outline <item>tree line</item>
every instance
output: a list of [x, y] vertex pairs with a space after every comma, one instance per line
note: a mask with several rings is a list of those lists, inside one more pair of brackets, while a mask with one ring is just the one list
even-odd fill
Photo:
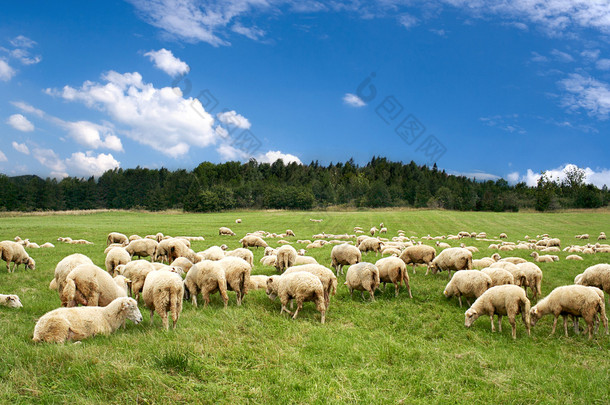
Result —
[[331, 206], [362, 207], [395, 207], [436, 208], [466, 211], [517, 211], [522, 208], [532, 208], [543, 211], [565, 208], [596, 208], [610, 204], [610, 193], [605, 185], [602, 189], [584, 183], [584, 170], [571, 167], [564, 181], [554, 181], [543, 173], [536, 187], [529, 187], [524, 183], [509, 185], [505, 179], [481, 182], [462, 176], [450, 175], [436, 167], [419, 166], [413, 161], [407, 164], [389, 161], [382, 157], [374, 157], [365, 166], [359, 166], [351, 159], [344, 163], [321, 165], [316, 161], [306, 165], [277, 161], [271, 164], [251, 160], [245, 163], [229, 162], [218, 164], [203, 162], [192, 171], [142, 168], [110, 170], [97, 179], [68, 177], [60, 180], [29, 175], [12, 177], [0, 174], [0, 210], [9, 211], [106, 209], [144, 209], [154, 211], [170, 209], [183, 209], [190, 212], [206, 212], [245, 208], [298, 209], [306, 210]]

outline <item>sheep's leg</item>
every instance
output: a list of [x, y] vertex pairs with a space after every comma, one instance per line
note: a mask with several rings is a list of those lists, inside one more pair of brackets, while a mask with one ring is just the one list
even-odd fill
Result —
[[512, 330], [512, 338], [515, 339], [516, 339], [516, 327], [515, 316], [513, 315], [509, 315], [508, 318], [509, 318], [509, 322], [511, 326]]
[[577, 317], [573, 316], [572, 315], [573, 321], [573, 330], [575, 335], [577, 335], [580, 333], [579, 326], [579, 321]]
[[399, 284], [395, 284], [395, 297], [398, 297], [399, 296], [399, 292], [400, 286]]
[[568, 337], [568, 333], [567, 324], [568, 317], [567, 315], [563, 315], [563, 321], [564, 331], [565, 337]]
[[364, 299], [364, 291], [361, 291], [361, 297], [363, 301]]
[[558, 320], [558, 316], [560, 315], [555, 315], [554, 317], [554, 321], [553, 323], [551, 335], [553, 335], [554, 334], [556, 330], [556, 325]]
[[592, 318], [590, 319], [585, 319], [587, 323], [588, 331], [588, 340], [591, 340], [592, 336], [593, 328], [593, 323], [594, 323]]
[[382, 293], [385, 293], [386, 284], [387, 283], [383, 282]]
[[349, 293], [350, 293], [350, 297], [353, 301], [353, 289], [350, 287], [348, 287]]
[[302, 307], [303, 303], [302, 299], [297, 299], [297, 307], [292, 318], [295, 319], [296, 319], [297, 316], [299, 311]]
[[493, 313], [491, 314], [490, 315], [491, 329], [492, 333], [495, 332], [494, 315]]
[[462, 295], [458, 294], [458, 297], [460, 308], [462, 307], [462, 303], [461, 296]]
[[502, 331], [502, 319], [503, 315], [499, 314], [498, 315], [498, 329], [501, 334]]
[[150, 309], [150, 324], [152, 325], [153, 323], [154, 309]]
[[375, 301], [374, 294], [374, 290], [370, 290], [372, 291], [369, 291], [371, 299], [371, 301]]
[[158, 312], [162, 319], [162, 323], [163, 327], [166, 331], [169, 330], [169, 325], [167, 311], [166, 312], [164, 308], [159, 308]]
[[469, 307], [471, 306], [471, 304], [469, 300], [470, 299], [466, 299], [466, 301]]
[[191, 297], [191, 302], [194, 307], [196, 307], [198, 306], [197, 301], [197, 292], [190, 291]]

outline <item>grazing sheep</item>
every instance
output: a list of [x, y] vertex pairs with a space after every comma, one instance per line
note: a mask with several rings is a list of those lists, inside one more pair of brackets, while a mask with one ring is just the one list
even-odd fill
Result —
[[303, 271], [308, 272], [318, 277], [322, 283], [324, 294], [324, 299], [326, 310], [328, 310], [330, 302], [330, 296], [336, 294], [337, 286], [337, 279], [334, 273], [327, 267], [317, 264], [308, 264], [306, 265], [294, 266], [287, 269], [283, 274], [288, 274]]
[[195, 263], [193, 263], [188, 259], [184, 257], [179, 257], [174, 260], [169, 266], [172, 267], [177, 267], [181, 268], [184, 272], [184, 273], [188, 272], [193, 265]]
[[269, 277], [265, 275], [252, 275], [251, 274], [249, 283], [246, 290], [251, 291], [265, 289], [266, 289], [267, 280]]
[[[28, 269], [35, 270], [35, 261], [27, 253], [22, 245], [16, 242], [10, 241], [2, 241], [0, 244], [0, 258], [6, 262], [7, 273], [13, 272], [18, 268], [20, 264], [25, 264], [26, 270]], [[12, 269], [9, 264], [13, 263]]]
[[472, 254], [469, 250], [461, 248], [450, 248], [442, 251], [432, 262], [430, 266], [430, 269], [434, 275], [439, 271], [448, 270], [448, 276], [451, 277], [451, 271], [468, 270], [472, 270]]
[[225, 277], [227, 285], [227, 290], [236, 292], [237, 298], [237, 305], [240, 306], [244, 297], [247, 293], [247, 287], [250, 283], [251, 265], [240, 257], [227, 257], [217, 262], [219, 263], [225, 272]]
[[306, 248], [307, 249], [321, 248], [322, 247], [329, 242], [326, 241], [324, 240], [317, 240], [307, 245]]
[[113, 276], [115, 275], [115, 269], [117, 265], [126, 264], [131, 261], [131, 256], [125, 248], [119, 247], [115, 247], [109, 251], [106, 257], [105, 262], [105, 266], [108, 273]]
[[139, 302], [140, 295], [146, 278], [149, 273], [156, 270], [153, 264], [145, 260], [135, 260], [123, 265], [118, 265], [115, 270], [120, 274], [131, 280], [131, 290], [134, 295], [134, 298]]
[[[610, 294], [610, 264], [602, 264], [604, 263], [588, 267], [581, 275], [577, 276], [577, 280], [575, 280], [575, 284], [586, 286], [591, 286], [596, 287], [600, 289], [609, 294]], [[610, 297], [609, 302], [610, 304]]]
[[380, 282], [383, 283], [384, 292], [385, 290], [386, 283], [393, 283], [395, 286], [395, 296], [398, 297], [399, 291], [403, 279], [405, 283], [411, 299], [412, 297], [407, 269], [404, 261], [397, 257], [388, 257], [378, 260], [375, 264], [379, 271]]
[[142, 239], [142, 237], [136, 234], [133, 234], [128, 237], [129, 242], [131, 243], [132, 241]]
[[318, 264], [317, 260], [313, 257], [308, 256], [304, 256], [298, 255], [293, 265], [294, 266], [309, 264]]
[[286, 245], [281, 247], [277, 251], [276, 262], [275, 266], [278, 273], [282, 273], [286, 269], [294, 265], [297, 258], [297, 252], [292, 246]]
[[207, 249], [203, 251], [196, 253], [204, 260], [210, 260], [217, 261], [222, 259], [226, 256], [224, 251], [221, 247], [217, 246], [212, 246]]
[[588, 336], [590, 340], [592, 335], [594, 320], [597, 313], [600, 312], [606, 331], [608, 330], [604, 302], [594, 290], [582, 285], [570, 285], [555, 288], [550, 294], [540, 301], [530, 311], [530, 318], [531, 326], [534, 326], [541, 317], [547, 314], [554, 314], [554, 320], [551, 334], [555, 333], [558, 316], [562, 315], [564, 322], [564, 330], [566, 337], [568, 336], [567, 329], [567, 316], [570, 315], [583, 317], [588, 327]]
[[75, 267], [66, 277], [64, 288], [60, 297], [62, 306], [72, 307], [80, 304], [86, 306], [106, 306], [116, 298], [128, 296], [128, 286], [130, 282], [126, 277], [119, 275], [113, 278], [110, 274], [97, 266], [92, 264], [82, 264]]
[[346, 274], [346, 281], [344, 284], [347, 286], [351, 296], [353, 297], [353, 291], [356, 290], [361, 291], [362, 298], [364, 299], [364, 291], [368, 291], [373, 302], [374, 300], [374, 293], [380, 284], [379, 271], [376, 266], [371, 263], [365, 262], [361, 262], [350, 266]]
[[331, 253], [331, 264], [335, 271], [336, 275], [343, 274], [343, 265], [353, 265], [361, 261], [361, 251], [356, 247], [352, 245], [345, 243], [346, 244], [337, 245], [332, 248]]
[[252, 268], [253, 264], [254, 257], [253, 253], [248, 249], [242, 248], [238, 248], [231, 251], [226, 251], [225, 254], [227, 257], [231, 256], [238, 257], [244, 260], [249, 263]]
[[518, 286], [527, 286], [527, 279], [523, 270], [518, 267], [514, 264], [509, 262], [498, 261], [500, 262], [493, 263], [489, 268], [501, 268], [510, 272], [513, 276], [514, 280], [514, 284]]
[[491, 278], [492, 282], [492, 287], [500, 285], [515, 284], [513, 275], [508, 271], [502, 268], [496, 268], [488, 267], [481, 270], [481, 272], [485, 273]]
[[379, 231], [380, 234], [383, 233], [385, 234], [388, 231], [386, 227], [381, 227]]
[[126, 297], [116, 299], [104, 307], [91, 307], [59, 308], [45, 314], [38, 320], [34, 329], [33, 342], [50, 342], [61, 343], [72, 340], [78, 341], [98, 334], [107, 335], [117, 330], [128, 319], [137, 324], [142, 321], [142, 316], [134, 299]]
[[533, 257], [536, 262], [541, 262], [550, 263], [556, 260], [550, 255], [538, 255], [540, 254], [536, 251], [533, 252], [529, 255], [532, 257]]
[[272, 255], [268, 256], [263, 256], [259, 262], [265, 266], [270, 266], [275, 267], [276, 263], [276, 259], [277, 259], [276, 255]]
[[406, 265], [413, 264], [413, 274], [415, 274], [415, 266], [418, 264], [424, 264], [427, 266], [427, 270], [425, 274], [427, 275], [431, 265], [436, 256], [436, 251], [433, 247], [425, 245], [417, 245], [408, 247], [402, 252], [399, 258], [404, 261]]
[[254, 235], [247, 235], [239, 241], [242, 245], [243, 248], [254, 247], [258, 248], [260, 247], [264, 248], [268, 247], [268, 245], [261, 237]]
[[156, 312], [161, 317], [163, 326], [165, 330], [169, 330], [168, 317], [167, 312], [170, 311], [173, 323], [172, 327], [174, 330], [182, 310], [182, 304], [184, 293], [184, 286], [182, 278], [174, 272], [163, 270], [159, 270], [149, 273], [143, 286], [142, 295], [145, 305], [149, 308], [151, 323], [152, 325], [154, 312]]
[[107, 241], [107, 245], [109, 245], [113, 243], [118, 243], [124, 246], [128, 245], [129, 241], [128, 237], [125, 235], [121, 233], [116, 232], [112, 232], [108, 234]]
[[123, 248], [125, 247], [121, 244], [115, 243], [108, 245], [104, 251], [104, 254], [107, 255], [109, 251], [116, 247]]
[[363, 253], [365, 253], [371, 251], [375, 252], [376, 254], [380, 253], [384, 245], [379, 239], [370, 237], [367, 237], [359, 243], [357, 247]]
[[449, 244], [444, 242], [436, 241], [436, 246], [441, 249], [451, 248], [451, 244], [450, 246]]
[[191, 253], [185, 239], [171, 238], [165, 239], [158, 243], [156, 251], [153, 259], [154, 261], [170, 263], [178, 257], [186, 257], [190, 259], [188, 260], [194, 261], [193, 257], [194, 253]]
[[495, 332], [494, 319], [494, 314], [498, 314], [498, 323], [499, 331], [502, 332], [502, 316], [507, 315], [512, 329], [512, 338], [516, 340], [516, 325], [515, 318], [520, 312], [528, 334], [530, 336], [530, 321], [529, 317], [530, 311], [530, 302], [526, 296], [525, 292], [517, 286], [511, 285], [501, 285], [492, 287], [484, 292], [465, 313], [465, 326], [470, 327], [477, 318], [482, 315], [488, 315], [490, 318], [492, 332]]
[[227, 235], [234, 236], [236, 235], [230, 228], [226, 227], [220, 227], [218, 233], [220, 235]]
[[491, 257], [486, 257], [479, 259], [473, 259], [473, 269], [483, 269], [490, 266], [494, 263], [501, 259], [501, 257], [498, 253], [494, 253]]
[[22, 303], [17, 295], [10, 295], [0, 294], [0, 305], [9, 307], [10, 308], [19, 308], [23, 307]]
[[152, 263], [158, 244], [155, 240], [149, 239], [140, 239], [142, 238], [131, 241], [124, 249], [129, 253], [130, 257], [137, 256], [139, 260], [142, 257], [150, 257], [150, 260]]
[[463, 270], [455, 273], [445, 288], [443, 294], [448, 298], [455, 296], [458, 296], [460, 307], [462, 307], [462, 303], [461, 296], [465, 297], [469, 306], [470, 306], [469, 298], [477, 298], [483, 294], [488, 289], [492, 286], [492, 279], [486, 274], [477, 270]]
[[574, 260], [581, 261], [584, 259], [581, 256], [573, 254], [574, 255], [568, 255], [566, 258], [566, 260]]
[[209, 295], [218, 291], [220, 294], [226, 308], [228, 304], [227, 285], [224, 268], [216, 261], [204, 260], [191, 267], [184, 280], [185, 287], [188, 292], [187, 299], [189, 295], [193, 306], [197, 307], [197, 295], [201, 292], [204, 302], [204, 308], [210, 303]]
[[542, 295], [541, 284], [543, 276], [542, 270], [534, 263], [527, 262], [515, 265], [524, 273], [526, 281], [523, 286], [525, 291], [529, 287], [532, 292], [532, 299], [536, 299], [538, 295]]
[[374, 236], [375, 232], [379, 231], [378, 230], [376, 227], [372, 227], [369, 232], [371, 236]]
[[[304, 301], [313, 301], [321, 315], [321, 324], [325, 323], [325, 319], [326, 309], [324, 297], [324, 289], [322, 283], [318, 277], [308, 272], [302, 271], [292, 273], [279, 275], [269, 277], [267, 281], [266, 293], [271, 300], [275, 300], [276, 296], [280, 298], [281, 305], [281, 309], [280, 313], [285, 312], [289, 313], [295, 320], [299, 311], [302, 307]], [[297, 303], [297, 307], [294, 314], [288, 310], [287, 305], [290, 299], [295, 299]]]

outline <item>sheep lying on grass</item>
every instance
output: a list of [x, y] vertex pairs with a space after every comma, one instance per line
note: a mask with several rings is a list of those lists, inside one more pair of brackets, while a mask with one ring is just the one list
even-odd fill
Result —
[[532, 256], [536, 262], [540, 262], [551, 263], [551, 262], [558, 261], [558, 259], [556, 260], [554, 259], [558, 256], [550, 255], [539, 255], [539, 253], [535, 251], [530, 254], [531, 258]]
[[166, 270], [158, 270], [148, 274], [145, 281], [142, 292], [142, 296], [145, 304], [150, 310], [151, 325], [155, 311], [161, 317], [163, 326], [165, 330], [169, 330], [169, 325], [167, 312], [171, 312], [172, 322], [172, 328], [175, 329], [178, 320], [181, 312], [184, 293], [184, 286], [182, 278], [176, 273]]
[[[27, 253], [22, 245], [16, 242], [10, 241], [2, 241], [0, 244], [0, 258], [6, 262], [7, 272], [14, 272], [18, 268], [20, 264], [25, 264], [26, 270], [28, 269], [35, 270], [35, 261]], [[12, 269], [10, 264], [13, 263]]]
[[530, 336], [530, 321], [529, 317], [530, 309], [530, 302], [527, 298], [524, 291], [520, 287], [513, 285], [502, 285], [493, 287], [484, 292], [465, 313], [465, 326], [470, 327], [477, 318], [482, 315], [488, 315], [490, 318], [492, 332], [495, 332], [494, 320], [493, 315], [498, 314], [498, 321], [499, 331], [502, 332], [502, 316], [507, 315], [512, 329], [512, 338], [516, 340], [516, 327], [515, 318], [520, 312], [528, 334]]
[[59, 308], [45, 314], [38, 320], [34, 329], [33, 342], [50, 342], [61, 343], [71, 340], [80, 340], [100, 334], [108, 335], [118, 329], [128, 319], [137, 324], [143, 320], [135, 299], [124, 297], [116, 299], [105, 307], [91, 307]]
[[547, 314], [554, 314], [554, 320], [551, 334], [555, 333], [558, 317], [561, 315], [564, 321], [564, 329], [566, 337], [568, 336], [567, 327], [567, 315], [583, 317], [588, 327], [588, 336], [590, 340], [592, 335], [594, 320], [597, 313], [600, 313], [607, 333], [608, 330], [607, 321], [604, 302], [594, 290], [588, 287], [580, 285], [570, 285], [555, 288], [549, 295], [540, 301], [530, 311], [530, 318], [531, 326], [534, 326], [541, 317]]
[[346, 273], [346, 282], [343, 284], [347, 286], [351, 296], [353, 297], [353, 290], [361, 291], [361, 296], [364, 300], [364, 291], [368, 291], [371, 297], [371, 301], [375, 301], [374, 297], [374, 293], [380, 284], [379, 271], [376, 266], [371, 263], [361, 262], [351, 266]]
[[218, 235], [225, 235], [234, 236], [236, 235], [230, 228], [226, 227], [221, 227], [220, 226]]
[[[273, 301], [276, 297], [280, 297], [281, 309], [280, 313], [285, 312], [289, 313], [295, 320], [305, 301], [313, 301], [321, 315], [321, 324], [325, 323], [325, 319], [326, 309], [324, 295], [324, 289], [322, 283], [318, 277], [308, 272], [302, 271], [292, 273], [273, 276], [268, 278], [266, 292], [269, 298]], [[296, 300], [297, 306], [294, 314], [288, 310], [287, 305], [291, 299]]]
[[482, 295], [485, 291], [491, 287], [492, 281], [488, 275], [478, 270], [463, 270], [455, 273], [445, 288], [443, 294], [448, 298], [455, 296], [458, 296], [460, 307], [462, 307], [462, 302], [461, 298], [463, 295], [466, 299], [469, 306], [470, 304], [469, 298], [477, 298]]
[[22, 303], [17, 295], [10, 295], [0, 294], [0, 305], [9, 307], [10, 308], [19, 308], [23, 307]]

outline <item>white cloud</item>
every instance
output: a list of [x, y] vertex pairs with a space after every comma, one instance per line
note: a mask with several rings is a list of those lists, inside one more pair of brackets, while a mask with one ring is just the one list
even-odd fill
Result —
[[9, 52], [10, 56], [16, 59], [25, 65], [38, 64], [42, 59], [41, 55], [31, 55], [29, 49], [34, 47], [37, 43], [29, 38], [22, 35], [20, 35], [10, 40], [11, 45], [15, 47], [14, 49], [10, 50], [5, 50]]
[[234, 126], [243, 129], [248, 129], [252, 126], [248, 119], [232, 110], [231, 111], [227, 111], [217, 114], [219, 121], [226, 125], [230, 126]]
[[[610, 187], [610, 169], [600, 168], [594, 170], [589, 167], [583, 169], [585, 172], [585, 183], [594, 185], [600, 188], [606, 185]], [[532, 169], [527, 169], [526, 173], [522, 176], [517, 172], [510, 173], [507, 177], [507, 179], [510, 183], [515, 184], [519, 182], [524, 182], [531, 187], [535, 187], [541, 175], [540, 173], [535, 173]], [[559, 183], [566, 178], [565, 171], [576, 167], [576, 165], [568, 163], [563, 165], [558, 168], [546, 170], [547, 176], [552, 180]]]
[[7, 61], [0, 59], [0, 80], [4, 81], [8, 81], [15, 75], [16, 71], [9, 65]]
[[280, 159], [282, 159], [285, 165], [294, 162], [298, 164], [302, 164], [299, 158], [295, 155], [282, 153], [281, 151], [269, 151], [264, 154], [260, 154], [256, 156], [256, 160], [261, 163], [272, 163]]
[[220, 154], [222, 161], [239, 161], [248, 158], [246, 153], [240, 149], [238, 149], [227, 143], [223, 143], [223, 144], [219, 146], [216, 150]]
[[406, 28], [409, 29], [417, 25], [419, 20], [415, 17], [409, 14], [404, 14], [399, 17], [399, 23]]
[[534, 62], [540, 62], [540, 63], [544, 62], [548, 62], [548, 58], [536, 52], [531, 52], [532, 55], [531, 60]]
[[68, 173], [65, 173], [66, 167], [64, 163], [54, 151], [50, 149], [35, 148], [32, 152], [35, 159], [42, 165], [52, 170], [54, 177], [66, 177]]
[[66, 164], [74, 175], [80, 177], [86, 177], [93, 176], [97, 177], [101, 176], [104, 172], [120, 167], [120, 163], [110, 154], [100, 154], [96, 156], [92, 152], [88, 151], [86, 153], [78, 152], [72, 154], [70, 158], [66, 159]]
[[148, 56], [154, 63], [156, 67], [171, 76], [175, 76], [182, 75], [188, 73], [190, 69], [188, 65], [180, 59], [175, 57], [171, 51], [163, 48], [163, 49], [156, 51], [151, 51], [144, 54], [144, 56]]
[[366, 103], [360, 98], [356, 95], [351, 93], [346, 93], [343, 98], [343, 102], [347, 105], [354, 107], [362, 107], [366, 105]]
[[8, 160], [5, 154], [0, 150], [0, 162], [6, 162]]
[[29, 149], [25, 143], [21, 144], [18, 143], [14, 141], [12, 143], [13, 148], [19, 152], [24, 154], [29, 155], [30, 153]]
[[575, 61], [574, 60], [574, 58], [569, 54], [565, 52], [560, 51], [556, 49], [551, 50], [551, 55], [558, 61], [566, 63]]
[[177, 158], [187, 154], [191, 146], [205, 147], [216, 142], [219, 137], [213, 128], [214, 118], [205, 111], [199, 100], [192, 98], [183, 98], [180, 89], [168, 87], [157, 89], [152, 84], [144, 83], [141, 76], [138, 72], [121, 74], [111, 71], [102, 77], [106, 84], [87, 81], [79, 88], [67, 86], [60, 90], [47, 89], [47, 93], [60, 96], [69, 101], [77, 101], [108, 114], [114, 121], [127, 127], [122, 133], [141, 144], [147, 145], [171, 157]]
[[237, 23], [232, 26], [232, 31], [247, 37], [248, 38], [254, 40], [258, 40], [264, 36], [265, 32], [259, 28], [253, 27], [246, 27], [240, 24], [241, 23]]
[[30, 132], [35, 129], [34, 125], [24, 116], [21, 114], [12, 114], [7, 120], [7, 124], [20, 131], [25, 132]]
[[20, 35], [10, 40], [10, 42], [14, 47], [19, 48], [32, 48], [35, 44], [36, 46], [36, 42], [27, 37], [23, 36], [24, 35]]
[[599, 56], [601, 51], [598, 49], [592, 49], [588, 50], [585, 50], [581, 52], [581, 56], [585, 59], [590, 60], [588, 61], [593, 61], [597, 60]]
[[105, 148], [116, 151], [123, 151], [123, 147], [121, 141], [113, 132], [112, 128], [105, 126], [99, 125], [86, 121], [68, 122], [62, 121], [61, 125], [68, 130], [68, 135], [78, 143], [91, 149]]
[[610, 59], [601, 59], [596, 62], [596, 68], [600, 70], [610, 70]]
[[574, 111], [581, 109], [586, 110], [590, 116], [593, 116], [601, 120], [607, 119], [610, 112], [610, 86], [593, 78], [574, 73], [559, 82], [559, 83], [567, 92], [562, 101], [563, 106]]
[[486, 181], [490, 180], [495, 181], [501, 178], [501, 177], [496, 175], [479, 171], [474, 171], [476, 172], [452, 172], [449, 174], [453, 174], [457, 176], [462, 176], [473, 179], [479, 181]]
[[36, 108], [25, 102], [18, 101], [14, 101], [10, 103], [22, 111], [28, 113], [36, 115], [38, 117], [42, 118], [46, 115], [45, 114], [42, 110]]

